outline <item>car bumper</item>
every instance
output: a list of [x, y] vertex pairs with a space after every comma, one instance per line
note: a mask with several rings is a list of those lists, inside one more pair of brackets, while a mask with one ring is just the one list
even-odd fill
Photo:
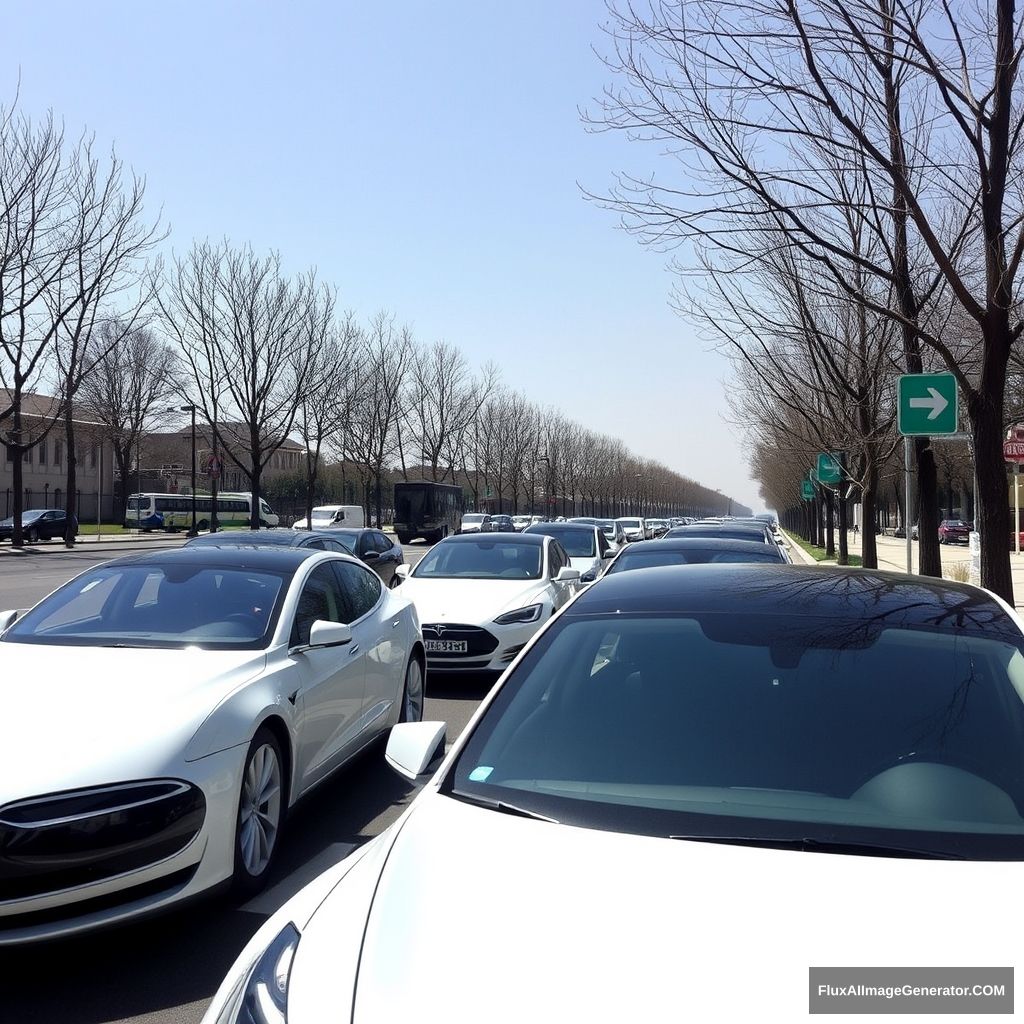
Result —
[[239, 784], [246, 750], [243, 745], [177, 767], [177, 771], [161, 774], [161, 778], [178, 777], [200, 789], [205, 799], [205, 813], [201, 829], [185, 847], [161, 860], [96, 881], [16, 899], [0, 901], [0, 946], [22, 944], [72, 935], [153, 914], [229, 882], [234, 869], [234, 840]]
[[[545, 610], [536, 622], [500, 626], [490, 622], [473, 627], [484, 631], [497, 642], [490, 651], [474, 651], [471, 644], [468, 653], [455, 655], [427, 651], [427, 667], [430, 672], [503, 672], [550, 616], [550, 612]], [[425, 640], [435, 638], [425, 623], [423, 636]]]

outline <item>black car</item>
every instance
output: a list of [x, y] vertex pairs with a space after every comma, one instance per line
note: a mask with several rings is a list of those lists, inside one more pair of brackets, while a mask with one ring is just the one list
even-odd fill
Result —
[[765, 525], [726, 522], [721, 524], [695, 524], [671, 528], [664, 536], [664, 539], [671, 539], [689, 537], [713, 538], [737, 540], [750, 540], [767, 544], [775, 544], [774, 539]]
[[752, 563], [785, 564], [787, 560], [781, 550], [775, 545], [769, 545], [757, 540], [738, 540], [696, 537], [678, 537], [635, 543], [628, 546], [618, 555], [607, 571], [611, 573], [665, 565], [721, 563]]
[[499, 514], [490, 516], [490, 532], [519, 532], [516, 527], [510, 515]]
[[400, 545], [379, 530], [371, 528], [336, 528], [327, 530], [283, 530], [279, 529], [249, 530], [229, 530], [190, 539], [185, 546], [197, 545], [227, 547], [252, 546], [284, 546], [325, 549], [354, 555], [376, 571], [386, 585], [390, 587], [397, 586], [399, 581], [395, 574], [396, 568], [404, 562], [404, 554]]
[[[55, 509], [37, 509], [22, 512], [23, 539], [30, 544], [34, 544], [41, 540], [61, 539], [65, 536], [66, 516], [65, 510]], [[0, 521], [0, 540], [12, 540], [14, 527], [13, 516]], [[72, 515], [74, 534], [78, 534], [79, 527], [77, 517]]]

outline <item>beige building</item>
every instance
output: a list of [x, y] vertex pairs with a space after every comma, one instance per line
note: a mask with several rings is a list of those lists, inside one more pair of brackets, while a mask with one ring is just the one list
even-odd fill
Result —
[[[66, 494], [67, 439], [59, 413], [59, 400], [48, 396], [29, 394], [23, 397], [22, 410], [23, 431], [28, 439], [43, 437], [23, 458], [23, 508], [63, 508]], [[112, 451], [104, 439], [104, 426], [84, 413], [74, 418], [77, 453], [77, 490], [75, 506], [80, 521], [95, 521], [98, 508], [106, 519], [112, 515], [114, 500], [114, 475]], [[0, 518], [9, 516], [13, 508], [13, 457], [4, 444], [4, 452], [0, 460]], [[9, 418], [0, 421], [0, 438], [7, 438], [11, 423]], [[0, 389], [0, 411], [9, 408], [9, 393]]]
[[[153, 433], [143, 440], [141, 457], [144, 479], [157, 476], [165, 483], [159, 488], [169, 493], [186, 493], [190, 492], [191, 466], [191, 424], [173, 431]], [[264, 484], [278, 477], [296, 475], [304, 471], [304, 445], [290, 438], [271, 455], [263, 473], [262, 480]], [[212, 433], [207, 425], [197, 423], [196, 436], [197, 491], [207, 491], [210, 486], [210, 479], [205, 470], [212, 453]], [[223, 491], [247, 491], [249, 487], [248, 477], [231, 458], [224, 454], [222, 458], [223, 466], [218, 488]], [[220, 437], [226, 439], [236, 454], [242, 449], [236, 439], [244, 435], [241, 424], [227, 424], [217, 430]]]

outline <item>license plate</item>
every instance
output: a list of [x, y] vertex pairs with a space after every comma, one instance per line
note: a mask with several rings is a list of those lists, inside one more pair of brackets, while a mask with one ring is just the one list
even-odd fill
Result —
[[468, 641], [433, 640], [427, 639], [425, 642], [427, 652], [435, 653], [458, 654], [463, 654], [467, 653], [468, 647]]

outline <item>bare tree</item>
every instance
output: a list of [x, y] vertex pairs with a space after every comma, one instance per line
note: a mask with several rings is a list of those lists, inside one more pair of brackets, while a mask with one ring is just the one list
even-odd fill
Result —
[[81, 405], [103, 424], [111, 444], [117, 475], [122, 484], [121, 512], [124, 517], [129, 489], [129, 470], [143, 434], [145, 423], [157, 406], [170, 400], [180, 386], [176, 379], [178, 364], [175, 351], [163, 343], [152, 330], [146, 327], [127, 329], [124, 323], [106, 322], [99, 327], [99, 348], [103, 351], [92, 373], [84, 377], [79, 394]]

